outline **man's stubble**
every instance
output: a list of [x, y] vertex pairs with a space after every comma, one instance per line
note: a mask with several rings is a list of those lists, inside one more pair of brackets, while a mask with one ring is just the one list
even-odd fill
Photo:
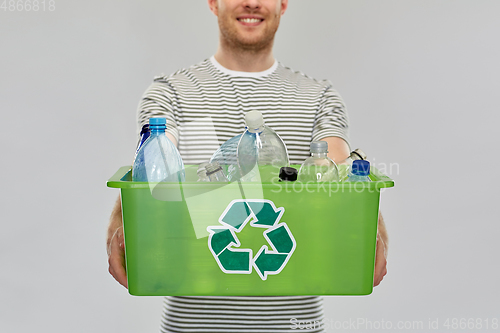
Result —
[[237, 29], [231, 25], [231, 18], [223, 18], [218, 20], [222, 42], [232, 49], [239, 51], [243, 51], [258, 52], [267, 48], [272, 48], [274, 40], [274, 37], [278, 29], [280, 21], [280, 15], [275, 15], [272, 24], [266, 27], [266, 28], [261, 35], [254, 38], [245, 38], [245, 36], [239, 36]]

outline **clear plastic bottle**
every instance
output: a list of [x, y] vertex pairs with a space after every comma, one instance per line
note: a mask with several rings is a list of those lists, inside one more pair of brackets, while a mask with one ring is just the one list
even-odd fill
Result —
[[253, 181], [257, 180], [258, 166], [266, 166], [271, 174], [274, 170], [277, 175], [280, 168], [289, 166], [289, 159], [287, 150], [283, 141], [279, 135], [269, 127], [265, 125], [262, 113], [258, 111], [250, 111], [245, 116], [247, 128], [240, 139], [237, 148], [237, 159], [239, 170], [241, 174], [241, 179], [245, 181]]
[[217, 162], [222, 168], [227, 177], [230, 181], [236, 180], [240, 178], [238, 167], [237, 158], [237, 150], [238, 144], [243, 134], [239, 134], [223, 143], [216, 152], [215, 152], [210, 160], [210, 163]]
[[352, 165], [352, 173], [349, 177], [347, 181], [350, 182], [357, 182], [361, 181], [364, 182], [371, 181], [369, 177], [368, 177], [370, 173], [370, 165], [369, 161], [363, 160], [355, 160]]
[[169, 139], [165, 136], [166, 122], [166, 118], [160, 117], [156, 117], [149, 120], [150, 136], [141, 147], [138, 152], [133, 166], [132, 177], [134, 181], [149, 182], [181, 182], [185, 181], [185, 174], [184, 165], [178, 150]]
[[335, 181], [339, 181], [339, 175], [337, 166], [334, 161], [327, 156], [328, 150], [328, 143], [325, 141], [313, 141], [310, 146], [311, 156], [307, 159], [304, 162], [299, 170], [299, 180], [302, 182], [314, 181], [318, 182]]
[[205, 166], [206, 172], [206, 174], [210, 182], [227, 182], [229, 181], [227, 177], [225, 175], [222, 168], [221, 167], [218, 163], [219, 162], [212, 162], [214, 163], [209, 163]]
[[339, 173], [340, 181], [346, 181], [350, 175], [353, 162], [356, 160], [366, 160], [367, 156], [362, 150], [358, 148], [351, 152], [349, 157], [342, 161], [338, 163], [339, 169]]
[[210, 163], [205, 162], [203, 163], [201, 163], [198, 167], [197, 172], [198, 178], [199, 176], [198, 182], [206, 182], [210, 181], [206, 173], [206, 165]]

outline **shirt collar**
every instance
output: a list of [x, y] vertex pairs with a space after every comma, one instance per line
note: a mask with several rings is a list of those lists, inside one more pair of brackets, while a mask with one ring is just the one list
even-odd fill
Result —
[[278, 63], [276, 59], [275, 60], [272, 66], [268, 69], [264, 71], [258, 72], [252, 72], [236, 71], [228, 69], [224, 67], [216, 60], [214, 56], [213, 55], [210, 59], [211, 62], [215, 68], [224, 73], [231, 76], [245, 77], [249, 77], [260, 78], [268, 75], [273, 73], [276, 69], [278, 67]]

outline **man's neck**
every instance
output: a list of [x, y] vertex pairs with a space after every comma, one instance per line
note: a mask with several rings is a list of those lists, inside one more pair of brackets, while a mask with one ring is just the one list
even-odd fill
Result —
[[214, 56], [218, 63], [229, 70], [245, 72], [259, 72], [267, 70], [274, 64], [275, 60], [272, 51], [272, 44], [268, 47], [264, 49], [256, 51], [257, 50], [235, 50], [221, 43], [215, 55]]

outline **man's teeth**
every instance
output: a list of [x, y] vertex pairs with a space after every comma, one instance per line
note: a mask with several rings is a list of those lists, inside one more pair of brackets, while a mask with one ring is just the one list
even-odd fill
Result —
[[261, 21], [261, 19], [253, 18], [242, 18], [238, 20], [245, 23], [256, 23]]

